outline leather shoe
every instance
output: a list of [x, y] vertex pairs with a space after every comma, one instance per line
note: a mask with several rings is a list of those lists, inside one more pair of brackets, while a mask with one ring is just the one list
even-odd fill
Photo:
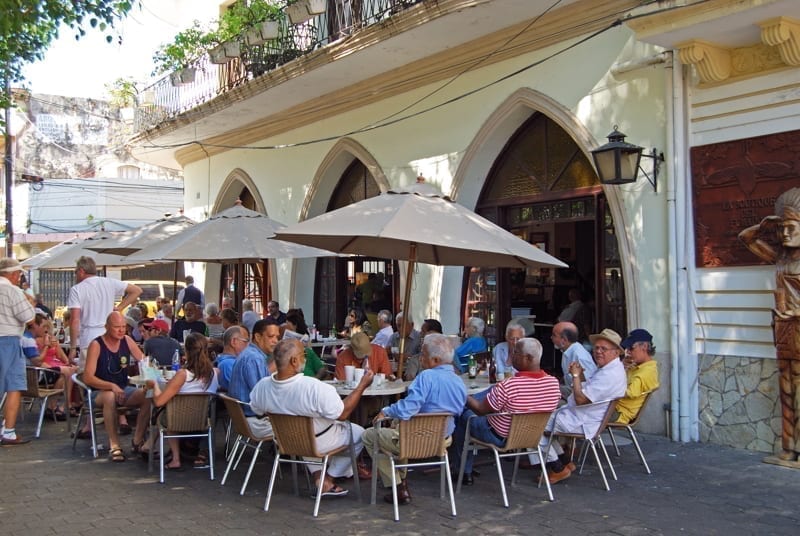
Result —
[[362, 463], [358, 463], [357, 468], [358, 478], [361, 480], [368, 480], [372, 478], [372, 473], [370, 469], [367, 465]]
[[474, 483], [474, 479], [472, 473], [465, 473], [462, 480], [462, 484], [466, 486], [472, 486]]
[[570, 472], [575, 472], [577, 469], [577, 467], [575, 463], [571, 461], [564, 466], [570, 470]]
[[[406, 482], [404, 479], [397, 487], [397, 499], [399, 505], [406, 505], [412, 503], [412, 498]], [[384, 497], [385, 502], [393, 504], [393, 497], [392, 493], [387, 493]]]
[[565, 466], [562, 470], [558, 472], [552, 471], [548, 471], [548, 477], [550, 484], [554, 484], [570, 477], [572, 472], [569, 468]]
[[0, 443], [3, 446], [10, 446], [21, 445], [29, 443], [31, 441], [28, 439], [24, 439], [18, 436], [14, 439], [4, 438], [0, 439]]

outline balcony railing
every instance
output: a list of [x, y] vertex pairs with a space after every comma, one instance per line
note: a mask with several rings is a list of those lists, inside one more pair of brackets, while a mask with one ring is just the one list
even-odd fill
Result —
[[310, 52], [349, 36], [361, 29], [383, 21], [424, 0], [327, 0], [327, 11], [299, 24], [293, 24], [286, 18], [279, 22], [279, 36], [260, 45], [248, 45], [243, 34], [238, 37], [241, 52], [240, 57], [232, 59], [223, 64], [213, 64], [206, 53], [188, 67], [182, 78], [180, 72], [165, 76], [144, 90], [135, 118], [135, 128], [139, 133], [207, 102], [249, 81]]

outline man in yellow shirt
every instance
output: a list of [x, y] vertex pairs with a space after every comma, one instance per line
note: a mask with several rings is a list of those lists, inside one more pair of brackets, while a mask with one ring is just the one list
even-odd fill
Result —
[[644, 329], [635, 329], [622, 341], [621, 345], [625, 350], [624, 362], [626, 367], [627, 380], [628, 384], [624, 397], [617, 402], [615, 414], [611, 418], [611, 422], [628, 423], [634, 419], [640, 410], [645, 400], [644, 394], [659, 387], [659, 378], [657, 362], [653, 358], [656, 348], [652, 340], [652, 335]]

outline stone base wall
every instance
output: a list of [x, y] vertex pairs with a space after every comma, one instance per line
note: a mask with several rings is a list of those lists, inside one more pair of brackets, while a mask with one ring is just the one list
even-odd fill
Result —
[[725, 357], [702, 354], [699, 358], [699, 432], [701, 441], [768, 453], [780, 451], [781, 441], [780, 436], [781, 424], [777, 364], [775, 360], [768, 359]]

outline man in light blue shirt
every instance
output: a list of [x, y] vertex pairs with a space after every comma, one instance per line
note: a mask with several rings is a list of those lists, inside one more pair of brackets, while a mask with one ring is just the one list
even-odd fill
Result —
[[[424, 338], [420, 360], [422, 370], [411, 384], [406, 397], [385, 408], [375, 417], [375, 421], [388, 417], [403, 420], [407, 420], [418, 414], [443, 412], [458, 416], [463, 411], [467, 395], [466, 388], [460, 377], [455, 374], [452, 365], [454, 353], [447, 337], [439, 334], [430, 334]], [[361, 439], [370, 454], [376, 441], [383, 450], [399, 453], [399, 431], [392, 428], [377, 428], [373, 427], [365, 432]], [[412, 501], [406, 480], [406, 470], [397, 470], [397, 485], [398, 503], [407, 505]], [[387, 458], [382, 457], [377, 461], [384, 487], [390, 487], [392, 482], [391, 466]], [[454, 418], [449, 418], [445, 435], [451, 435], [455, 427]], [[386, 502], [393, 503], [392, 494], [385, 495]]]
[[262, 319], [255, 323], [252, 334], [251, 342], [240, 353], [233, 367], [228, 388], [228, 395], [240, 401], [248, 403], [244, 410], [252, 432], [258, 437], [264, 437], [271, 434], [272, 430], [268, 419], [257, 416], [249, 406], [251, 392], [254, 386], [271, 372], [275, 372], [275, 366], [270, 358], [280, 338], [280, 328], [272, 320]]
[[597, 370], [597, 366], [592, 356], [578, 340], [579, 329], [573, 322], [559, 322], [553, 327], [551, 339], [555, 347], [562, 352], [562, 363], [561, 361], [564, 382], [561, 388], [562, 398], [566, 399], [572, 392], [572, 376], [569, 372], [569, 367], [571, 363], [578, 362], [581, 366], [584, 375], [583, 380], [589, 380]]

